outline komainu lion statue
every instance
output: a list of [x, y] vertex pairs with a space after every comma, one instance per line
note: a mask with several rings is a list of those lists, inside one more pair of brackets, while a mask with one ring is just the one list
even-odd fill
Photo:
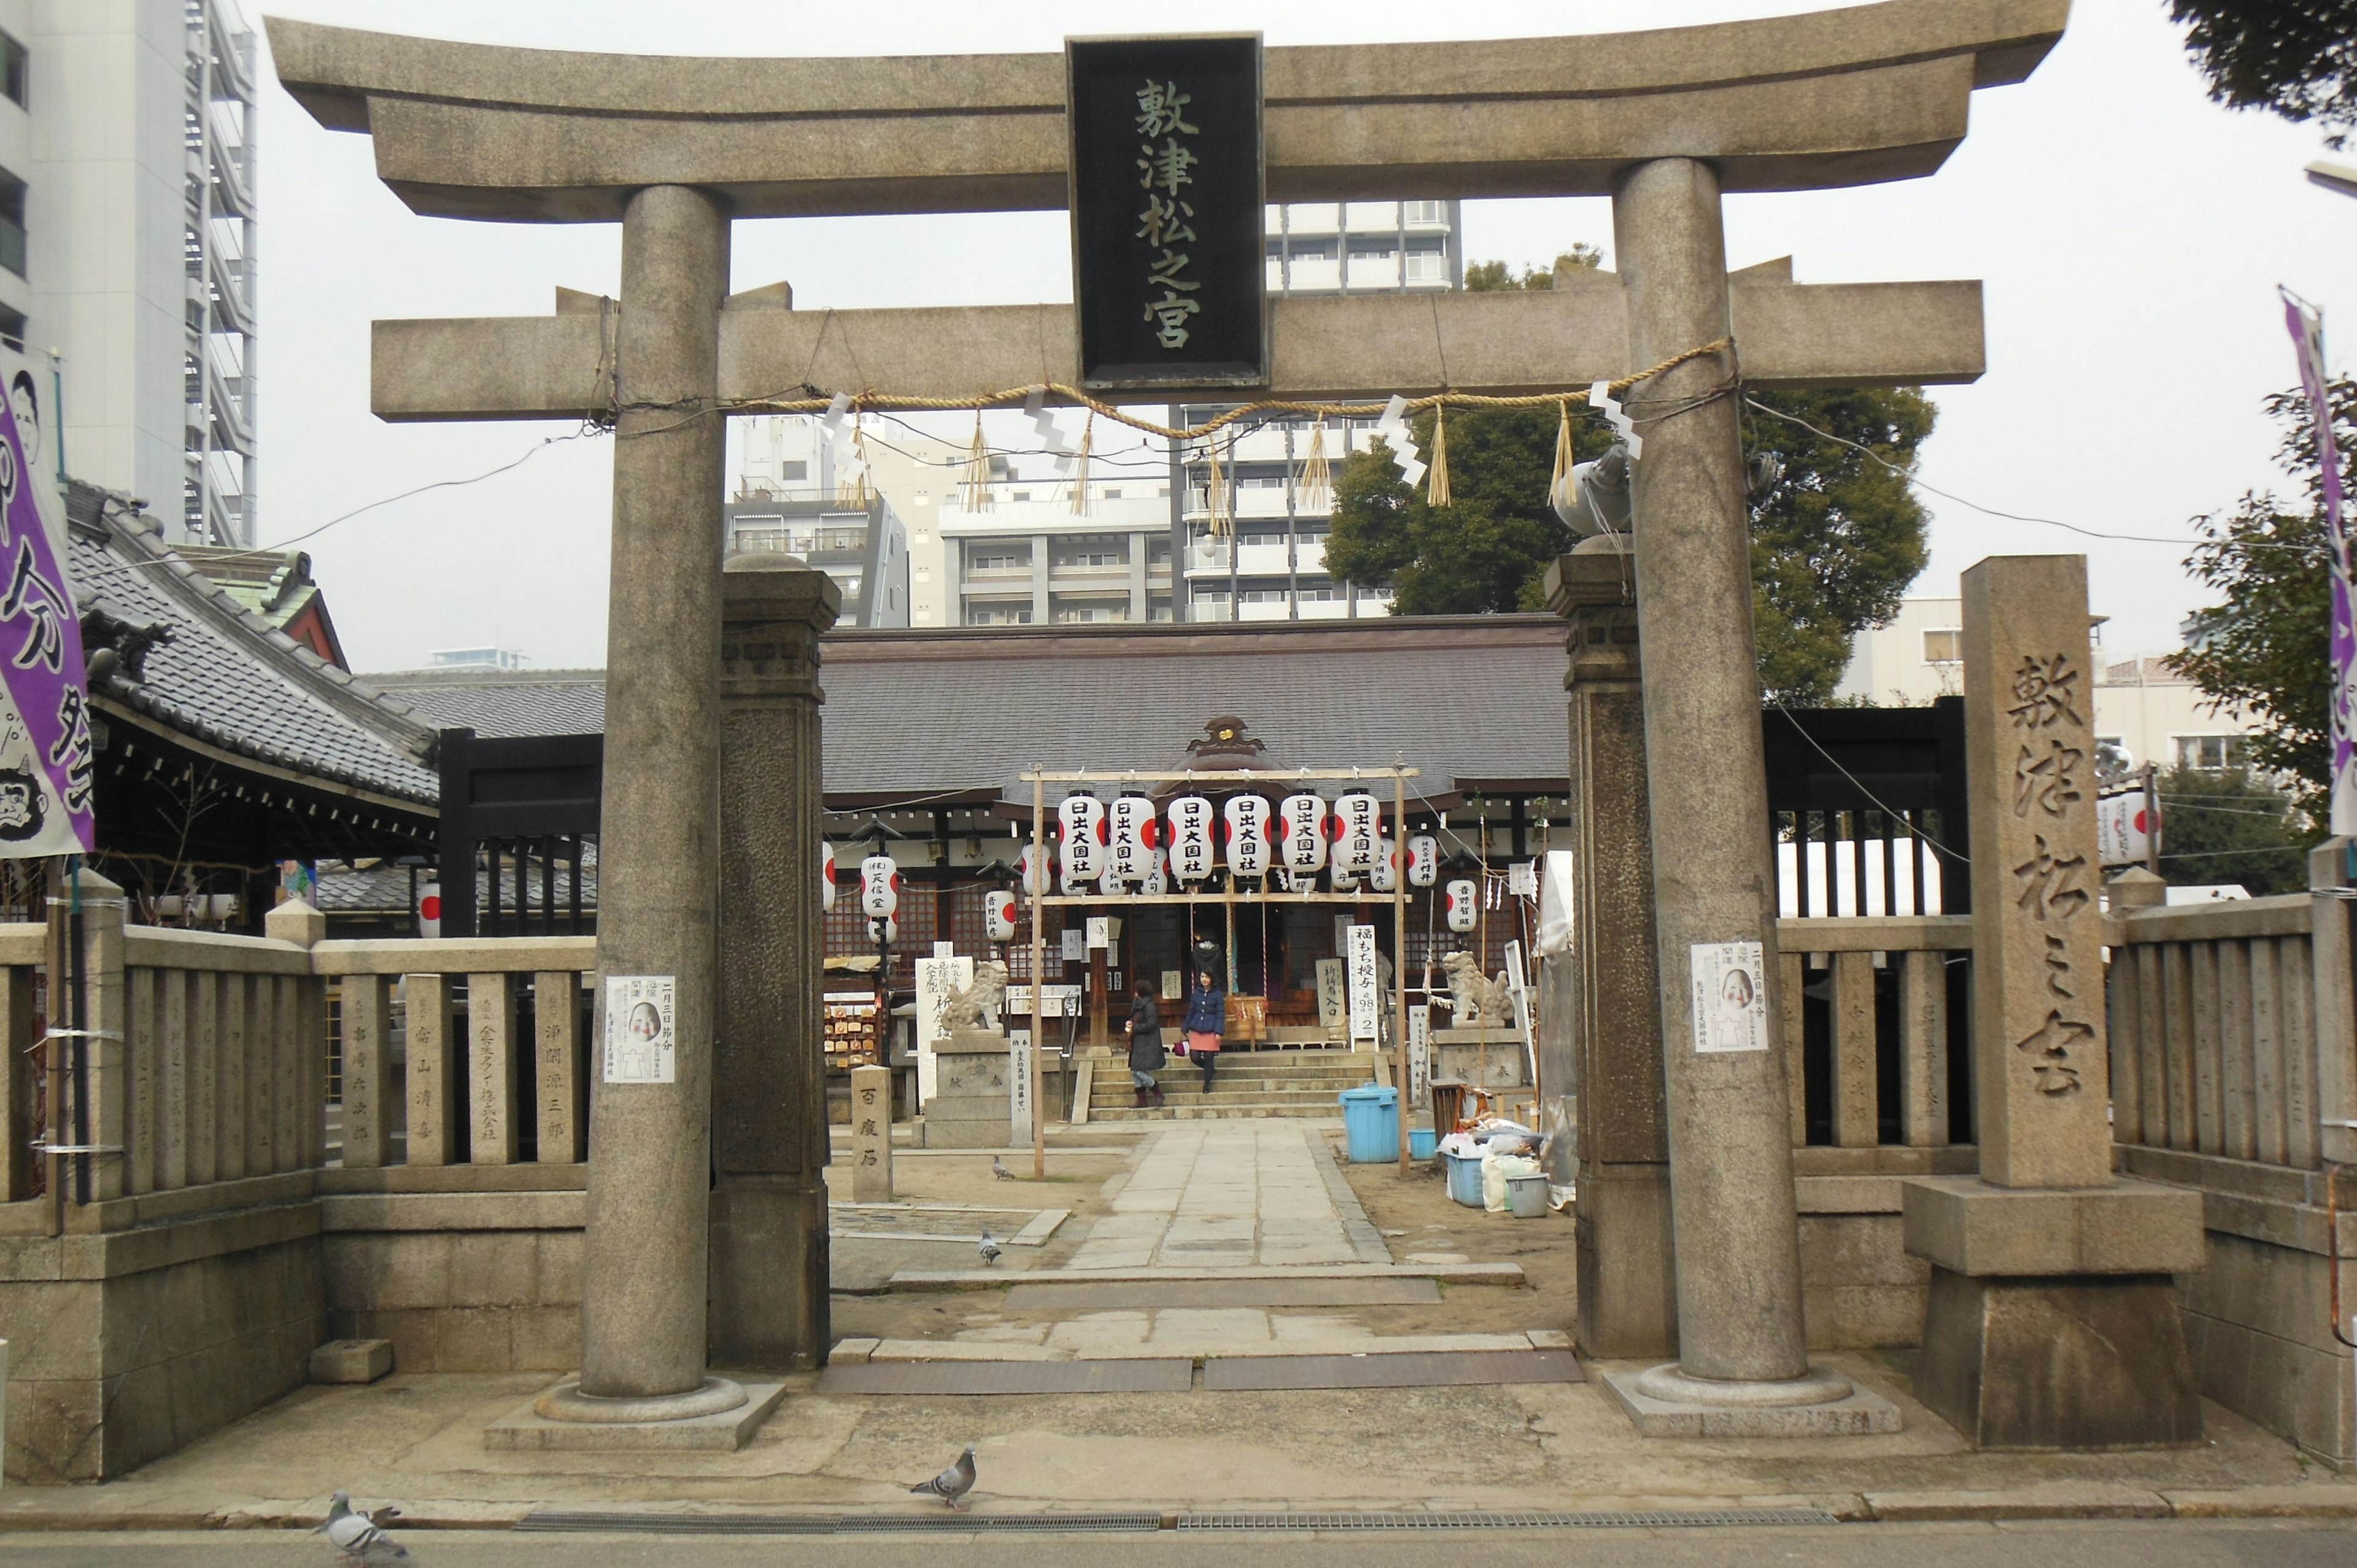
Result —
[[1473, 953], [1460, 950], [1446, 954], [1443, 962], [1450, 994], [1435, 1000], [1452, 1009], [1452, 1026], [1461, 1028], [1479, 1026], [1512, 1026], [1514, 1016], [1508, 978], [1502, 971], [1494, 981], [1485, 978]]
[[952, 995], [946, 1005], [940, 1026], [944, 1033], [961, 1030], [994, 1030], [1002, 1009], [1008, 970], [1003, 961], [986, 960], [976, 962], [974, 982]]

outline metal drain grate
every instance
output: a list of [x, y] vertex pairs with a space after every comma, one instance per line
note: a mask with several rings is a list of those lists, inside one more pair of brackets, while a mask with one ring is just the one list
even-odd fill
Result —
[[896, 1514], [700, 1514], [537, 1510], [524, 1517], [515, 1528], [525, 1530], [556, 1532], [601, 1532], [713, 1536], [971, 1532], [994, 1533], [1146, 1532], [1162, 1529], [1161, 1514], [1134, 1511], [1091, 1513], [992, 1514], [943, 1511]]
[[1180, 1530], [1420, 1530], [1480, 1529], [1566, 1529], [1697, 1528], [1741, 1526], [1833, 1525], [1840, 1522], [1836, 1517], [1815, 1508], [1783, 1509], [1723, 1509], [1570, 1512], [1518, 1511], [1408, 1512], [1190, 1512], [1178, 1514], [1175, 1527]]

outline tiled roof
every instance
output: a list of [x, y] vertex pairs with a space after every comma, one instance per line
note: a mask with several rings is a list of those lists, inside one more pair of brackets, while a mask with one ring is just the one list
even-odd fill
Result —
[[[411, 865], [387, 860], [359, 867], [323, 864], [318, 869], [317, 907], [329, 914], [404, 912], [410, 909]], [[595, 911], [597, 900], [597, 869], [592, 844], [591, 855], [582, 867], [582, 896], [585, 911]], [[570, 908], [572, 871], [569, 863], [558, 862], [554, 875], [555, 898], [560, 913]], [[502, 867], [502, 905], [512, 920], [517, 901], [516, 869], [511, 862]], [[537, 865], [526, 875], [534, 919], [538, 919], [542, 884]], [[488, 870], [477, 869], [477, 908], [489, 911], [490, 886]], [[419, 884], [436, 881], [439, 875], [437, 867], [415, 867]]]
[[[435, 733], [409, 717], [408, 709], [318, 657], [251, 611], [164, 542], [156, 520], [136, 516], [107, 492], [76, 482], [69, 490], [70, 563], [89, 652], [107, 647], [106, 627], [129, 629], [117, 658], [91, 682], [94, 706], [138, 715], [212, 746], [318, 779], [431, 808], [438, 799], [438, 774], [427, 766]], [[151, 642], [142, 634], [160, 625], [169, 636]]]
[[[1388, 767], [1395, 757], [1422, 770], [1414, 790], [1424, 797], [1521, 781], [1561, 787], [1568, 764], [1565, 713], [1565, 623], [1552, 614], [1340, 622], [838, 631], [823, 643], [826, 791], [845, 805], [940, 792], [1001, 793], [1028, 802], [1019, 777], [1026, 767], [1174, 768], [1185, 763], [1184, 746], [1213, 714], [1241, 716], [1279, 766]], [[371, 678], [441, 725], [471, 725], [483, 735], [581, 733], [603, 728], [602, 671], [382, 675]]]

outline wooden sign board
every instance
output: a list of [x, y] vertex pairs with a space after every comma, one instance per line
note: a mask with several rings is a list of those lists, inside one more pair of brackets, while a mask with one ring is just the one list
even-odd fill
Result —
[[1263, 385], [1269, 380], [1265, 290], [1262, 57], [1260, 35], [1067, 39], [1070, 203], [1082, 384], [1093, 390]]

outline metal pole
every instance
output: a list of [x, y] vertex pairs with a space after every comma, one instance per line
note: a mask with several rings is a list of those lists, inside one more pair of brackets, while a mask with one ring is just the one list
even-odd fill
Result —
[[1406, 886], [1405, 792], [1404, 779], [1395, 767], [1392, 773], [1394, 784], [1394, 882], [1395, 1015], [1394, 1039], [1394, 1079], [1396, 1087], [1398, 1165], [1403, 1176], [1410, 1169], [1410, 1097], [1412, 1082], [1406, 1021], [1405, 889]]
[[1035, 768], [1029, 891], [1032, 902], [1031, 983], [1032, 1019], [1031, 1047], [1028, 1055], [1028, 1089], [1034, 1131], [1033, 1145], [1035, 1179], [1044, 1180], [1044, 1109], [1041, 1102], [1040, 1057], [1045, 1045], [1045, 993], [1042, 892], [1048, 881], [1044, 850], [1044, 780]]

